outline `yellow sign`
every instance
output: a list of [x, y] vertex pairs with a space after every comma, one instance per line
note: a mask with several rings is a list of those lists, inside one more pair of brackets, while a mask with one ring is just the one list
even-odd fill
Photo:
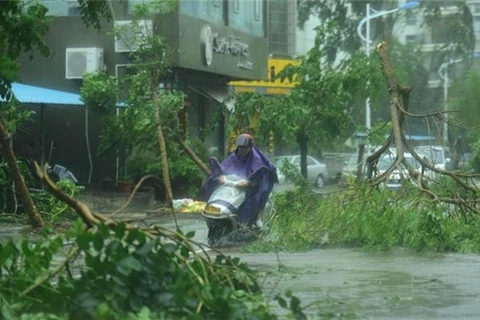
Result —
[[[291, 59], [276, 59], [272, 58], [268, 60], [268, 79], [264, 81], [232, 81], [228, 84], [234, 87], [235, 92], [245, 92], [238, 87], [262, 87], [267, 88], [266, 92], [272, 94], [282, 94], [288, 92], [288, 88], [292, 88], [295, 86], [295, 82], [290, 82], [289, 79], [275, 79], [275, 76], [287, 66], [291, 64], [292, 65], [297, 65], [298, 61]], [[278, 88], [278, 90], [273, 89], [269, 90], [268, 89], [269, 88]], [[250, 92], [249, 90], [246, 92]]]
[[291, 88], [273, 87], [267, 87], [265, 91], [266, 94], [286, 94], [290, 92]]
[[234, 89], [235, 93], [253, 92], [256, 92], [256, 88], [254, 87], [245, 87], [235, 86]]

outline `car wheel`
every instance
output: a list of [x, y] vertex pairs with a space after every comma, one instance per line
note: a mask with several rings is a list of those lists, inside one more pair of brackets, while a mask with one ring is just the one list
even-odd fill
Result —
[[324, 177], [320, 174], [319, 174], [316, 179], [315, 182], [315, 187], [320, 188], [324, 187], [325, 181], [324, 182]]

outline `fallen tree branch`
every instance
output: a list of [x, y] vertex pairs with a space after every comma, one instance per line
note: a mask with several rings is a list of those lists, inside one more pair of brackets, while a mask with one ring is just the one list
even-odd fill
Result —
[[147, 179], [155, 179], [160, 181], [161, 182], [162, 182], [160, 178], [158, 176], [154, 175], [145, 175], [147, 176], [143, 176], [136, 185], [130, 195], [126, 203], [122, 207], [111, 213], [111, 215], [114, 215], [119, 213], [129, 207], [139, 189], [142, 185]]
[[[463, 189], [472, 192], [472, 196], [476, 198], [477, 187], [469, 184], [465, 180], [473, 178], [480, 175], [474, 175], [454, 172], [437, 168], [434, 164], [428, 161], [416, 153], [412, 145], [408, 142], [403, 133], [402, 127], [406, 117], [422, 117], [435, 116], [447, 121], [443, 111], [421, 114], [416, 115], [408, 112], [408, 101], [411, 88], [403, 86], [398, 84], [395, 75], [391, 62], [390, 63], [386, 42], [381, 42], [377, 47], [377, 53], [387, 82], [390, 99], [390, 116], [392, 123], [392, 130], [387, 140], [381, 148], [367, 158], [368, 165], [373, 165], [392, 143], [395, 145], [396, 153], [396, 157], [394, 162], [385, 172], [378, 176], [372, 181], [372, 185], [377, 185], [385, 180], [401, 162], [407, 168], [409, 175], [417, 184], [420, 191], [426, 194], [431, 201], [439, 202], [467, 207], [473, 212], [480, 213], [475, 207], [479, 202], [475, 201], [471, 202], [466, 198], [458, 195], [450, 197], [441, 197], [433, 192], [426, 182], [424, 172], [428, 170], [436, 174], [448, 177], [454, 180], [457, 185]], [[412, 167], [405, 159], [404, 154], [404, 148], [408, 151], [421, 166], [421, 172], [416, 168]]]

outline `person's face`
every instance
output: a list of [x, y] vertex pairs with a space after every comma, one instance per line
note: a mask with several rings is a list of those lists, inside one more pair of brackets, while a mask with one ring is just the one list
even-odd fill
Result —
[[251, 151], [251, 147], [247, 146], [238, 146], [239, 155], [242, 157], [246, 157], [249, 153]]

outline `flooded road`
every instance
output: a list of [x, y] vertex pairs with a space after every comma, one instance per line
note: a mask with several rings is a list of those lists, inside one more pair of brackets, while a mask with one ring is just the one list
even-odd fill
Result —
[[[386, 253], [351, 249], [320, 249], [299, 253], [280, 252], [276, 253], [242, 253], [240, 248], [223, 249], [226, 254], [239, 257], [260, 273], [260, 280], [268, 297], [273, 298], [277, 294], [282, 294], [289, 290], [302, 301], [303, 306], [310, 305], [305, 311], [314, 319], [320, 318], [320, 314], [335, 314], [337, 319], [353, 317], [361, 319], [480, 319], [480, 255], [424, 253], [415, 253], [410, 251], [399, 249]], [[201, 217], [178, 220], [185, 231], [196, 230], [195, 240], [205, 242], [207, 232], [205, 223]]]
[[313, 304], [307, 311], [312, 315], [329, 312], [345, 316], [355, 314], [358, 318], [378, 319], [480, 319], [480, 256], [452, 254], [442, 255], [438, 254], [418, 255], [399, 250], [388, 253], [371, 253], [347, 249], [323, 249], [303, 253], [235, 254], [265, 275], [265, 289], [271, 296], [289, 289], [302, 300], [302, 305]]
[[[322, 315], [328, 314], [335, 315], [334, 319], [459, 319], [480, 319], [480, 255], [454, 254], [420, 253], [399, 249], [387, 253], [350, 249], [319, 249], [298, 253], [281, 252], [275, 253], [243, 253], [241, 248], [227, 248], [222, 250], [225, 254], [238, 257], [259, 272], [260, 281], [263, 285], [265, 294], [272, 300], [272, 306], [277, 305], [272, 299], [278, 294], [284, 294], [288, 289], [301, 300], [302, 306], [310, 305], [305, 311], [313, 319], [320, 319]], [[206, 244], [207, 228], [203, 217], [198, 214], [177, 214], [179, 225], [184, 232], [195, 231], [195, 240]], [[23, 238], [21, 231], [25, 226], [11, 224], [0, 228], [0, 239]], [[174, 220], [171, 216], [148, 214], [148, 223], [161, 224], [171, 229], [175, 229]], [[284, 310], [278, 308], [275, 313], [284, 314]]]

